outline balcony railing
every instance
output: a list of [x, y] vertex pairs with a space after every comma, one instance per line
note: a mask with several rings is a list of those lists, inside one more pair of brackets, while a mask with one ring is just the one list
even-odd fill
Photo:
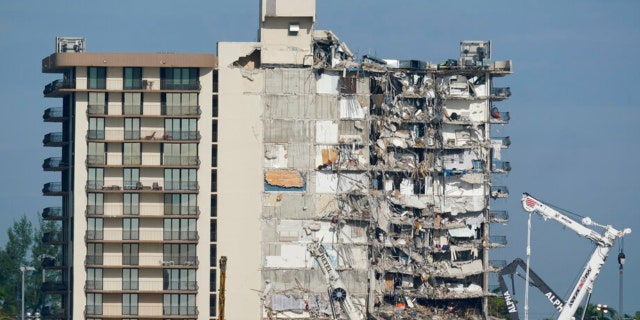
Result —
[[107, 113], [107, 106], [104, 104], [100, 104], [94, 105], [90, 104], [89, 106], [88, 104], [87, 113], [90, 115], [106, 115]]
[[164, 156], [163, 157], [163, 165], [170, 166], [176, 166], [180, 165], [185, 166], [199, 165], [200, 161], [198, 156], [172, 156], [166, 155]]
[[123, 106], [123, 114], [126, 115], [141, 115], [142, 113], [142, 106], [140, 105], [127, 105]]
[[85, 289], [90, 290], [102, 290], [103, 288], [103, 281], [99, 280], [86, 280], [85, 287]]
[[198, 315], [198, 310], [196, 306], [163, 306], [163, 315], [167, 316], [172, 315]]
[[55, 257], [51, 256], [45, 256], [42, 260], [42, 267], [53, 267], [58, 266], [57, 264], [57, 260]]
[[163, 139], [168, 140], [200, 140], [201, 137], [199, 131], [165, 131], [164, 136], [163, 134]]
[[506, 267], [507, 263], [507, 261], [505, 260], [489, 260], [489, 265], [491, 268], [498, 269], [498, 270], [503, 268]]
[[91, 154], [87, 155], [86, 164], [89, 165], [105, 165], [106, 163], [106, 153], [102, 154]]
[[43, 116], [43, 120], [46, 122], [50, 122], [61, 121], [64, 119], [63, 111], [63, 107], [50, 107], [52, 108], [47, 108], [44, 112]]
[[193, 291], [198, 290], [198, 288], [197, 281], [163, 281], [163, 290], [182, 290]]
[[104, 187], [104, 181], [102, 180], [87, 180], [86, 189], [89, 190], [102, 190]]
[[42, 191], [44, 195], [51, 195], [61, 193], [63, 192], [62, 185], [60, 182], [50, 182], [44, 184]]
[[86, 305], [85, 310], [85, 314], [88, 315], [102, 315], [103, 313], [103, 309], [102, 305]]
[[187, 182], [183, 181], [165, 181], [164, 184], [165, 190], [198, 190], [199, 188], [198, 183], [196, 182], [191, 181]]
[[127, 140], [139, 140], [141, 139], [141, 135], [140, 130], [125, 130], [124, 133], [124, 139]]
[[494, 173], [505, 173], [511, 171], [511, 167], [510, 162], [497, 160], [493, 159], [492, 162], [491, 172]]
[[68, 167], [68, 163], [66, 161], [62, 161], [62, 157], [51, 157], [46, 159], [45, 159], [42, 166], [45, 171], [48, 171], [61, 170]]
[[164, 214], [167, 215], [199, 215], [200, 211], [198, 206], [190, 206], [170, 205], [165, 205], [164, 208]]
[[196, 266], [200, 263], [196, 256], [164, 256], [163, 259], [162, 264], [165, 266], [173, 266], [177, 265], [182, 266]]
[[61, 233], [47, 232], [43, 234], [42, 239], [41, 239], [43, 243], [48, 243], [59, 242], [63, 241], [63, 238]]
[[162, 104], [161, 109], [162, 115], [167, 115], [171, 116], [176, 115], [200, 115], [201, 111], [200, 106], [169, 106], [165, 104]]
[[42, 284], [42, 288], [41, 286], [42, 291], [66, 291], [68, 286], [64, 283], [47, 281], [43, 283]]
[[101, 230], [87, 230], [86, 232], [85, 239], [88, 240], [103, 240], [104, 238], [104, 232]]
[[198, 232], [196, 231], [164, 231], [164, 240], [197, 240], [199, 239]]
[[44, 136], [43, 141], [44, 146], [58, 146], [68, 143], [64, 139], [63, 133], [61, 132], [57, 132], [53, 133], [49, 133]]
[[87, 138], [89, 139], [96, 140], [105, 140], [105, 131], [103, 130], [88, 130], [87, 134]]
[[85, 259], [85, 264], [88, 265], [103, 265], [104, 261], [104, 257], [101, 255], [87, 255]]
[[508, 137], [492, 137], [491, 139], [491, 143], [493, 144], [497, 144], [501, 145], [502, 148], [507, 148], [510, 146], [511, 142], [510, 137], [506, 136]]
[[508, 112], [501, 112], [496, 108], [494, 107], [491, 111], [491, 117], [490, 121], [493, 123], [508, 123], [510, 120], [510, 113]]
[[492, 246], [506, 246], [507, 244], [507, 240], [506, 236], [501, 236], [495, 235], [489, 237], [489, 241]]
[[491, 210], [489, 213], [489, 222], [493, 222], [502, 223], [508, 222], [509, 216], [508, 217], [508, 212], [505, 210]]
[[510, 87], [495, 87], [491, 89], [491, 97], [494, 99], [505, 99], [510, 97], [511, 96], [511, 92]]
[[87, 205], [86, 212], [87, 215], [103, 215], [104, 213], [104, 205]]
[[70, 80], [58, 79], [46, 85], [43, 91], [44, 96], [48, 95], [53, 92], [60, 89], [68, 89], [75, 88], [75, 82], [74, 80]]
[[201, 88], [199, 81], [190, 81], [186, 83], [182, 83], [181, 81], [176, 81], [172, 79], [161, 79], [160, 84], [161, 90], [187, 90], [191, 91], [196, 90], [200, 90]]
[[498, 198], [505, 198], [509, 197], [509, 192], [507, 187], [505, 186], [491, 186], [490, 193], [491, 191], [491, 198], [497, 199]]
[[61, 207], [47, 207], [43, 209], [42, 215], [43, 219], [60, 218], [63, 216]]

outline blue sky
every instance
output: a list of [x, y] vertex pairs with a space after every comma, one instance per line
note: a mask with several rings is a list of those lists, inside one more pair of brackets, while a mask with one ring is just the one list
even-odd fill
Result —
[[[525, 258], [526, 215], [519, 205], [522, 191], [602, 223], [620, 228], [629, 227], [636, 231], [625, 238], [625, 312], [630, 313], [640, 310], [640, 251], [638, 207], [634, 202], [640, 190], [640, 171], [637, 164], [640, 153], [640, 115], [636, 93], [640, 91], [636, 74], [640, 69], [640, 1], [509, 1], [337, 0], [317, 0], [317, 29], [332, 29], [357, 55], [370, 54], [383, 58], [425, 60], [435, 62], [458, 57], [459, 40], [492, 40], [493, 60], [513, 59], [515, 74], [496, 81], [498, 86], [510, 86], [514, 96], [497, 106], [511, 113], [511, 124], [499, 128], [497, 135], [511, 135], [512, 147], [502, 155], [513, 165], [512, 173], [495, 181], [509, 185], [512, 198], [493, 202], [493, 209], [508, 209], [511, 219], [508, 226], [495, 226], [494, 234], [508, 236], [509, 248], [492, 250], [492, 259]], [[0, 69], [6, 75], [0, 79], [0, 95], [5, 115], [0, 131], [0, 168], [4, 183], [0, 184], [1, 217], [7, 228], [11, 221], [24, 214], [34, 219], [43, 207], [59, 205], [57, 197], [44, 198], [40, 191], [44, 182], [59, 181], [59, 174], [42, 172], [42, 159], [59, 155], [59, 148], [43, 148], [43, 134], [60, 130], [60, 125], [41, 122], [43, 109], [59, 105], [58, 99], [43, 99], [43, 87], [59, 75], [41, 74], [41, 59], [53, 52], [55, 36], [80, 36], [86, 38], [87, 50], [93, 52], [194, 52], [215, 53], [218, 41], [255, 41], [258, 27], [258, 0], [182, 1], [151, 0], [98, 2], [81, 0], [48, 2], [25, 0], [0, 2]], [[554, 222], [534, 218], [532, 234], [532, 267], [560, 296], [567, 296], [593, 247], [589, 242]], [[606, 303], [618, 309], [617, 244], [595, 284], [593, 303]], [[538, 292], [532, 290], [530, 307], [532, 320], [554, 315], [553, 310]], [[517, 286], [517, 301], [524, 302], [524, 282]], [[7, 241], [4, 231], [0, 236], [0, 243]]]

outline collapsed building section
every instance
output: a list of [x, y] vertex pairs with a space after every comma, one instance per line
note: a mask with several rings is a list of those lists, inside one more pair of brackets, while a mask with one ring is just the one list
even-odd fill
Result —
[[[263, 223], [263, 298], [265, 318], [309, 318], [327, 316], [349, 319], [375, 318], [379, 319], [449, 317], [479, 319], [486, 316], [486, 298], [492, 295], [488, 287], [488, 273], [497, 271], [499, 266], [489, 261], [489, 248], [505, 246], [504, 239], [490, 236], [490, 222], [506, 222], [507, 212], [490, 210], [490, 199], [509, 196], [506, 187], [492, 186], [490, 173], [508, 173], [511, 164], [501, 160], [500, 151], [510, 145], [509, 137], [490, 137], [491, 126], [509, 123], [509, 113], [500, 111], [494, 103], [510, 96], [510, 89], [493, 87], [493, 78], [511, 73], [511, 61], [491, 61], [489, 41], [462, 41], [460, 58], [437, 65], [420, 61], [385, 60], [365, 55], [358, 63], [344, 43], [329, 31], [315, 31], [312, 68], [265, 68], [264, 116], [265, 180]], [[321, 258], [307, 247], [313, 243], [319, 243], [326, 258]], [[348, 297], [355, 311], [342, 308], [341, 294]], [[321, 265], [329, 261], [338, 274], [330, 275]], [[334, 287], [337, 280], [343, 288]]]

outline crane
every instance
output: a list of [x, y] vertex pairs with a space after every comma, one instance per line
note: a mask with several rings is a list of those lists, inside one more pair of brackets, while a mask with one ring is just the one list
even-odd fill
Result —
[[[579, 235], [592, 241], [596, 246], [595, 250], [586, 264], [582, 272], [569, 297], [561, 308], [557, 308], [561, 311], [557, 320], [568, 320], [572, 319], [578, 307], [587, 293], [591, 291], [595, 280], [603, 266], [611, 248], [614, 244], [616, 239], [621, 238], [625, 235], [631, 233], [631, 228], [626, 228], [622, 230], [618, 230], [609, 225], [602, 225], [597, 223], [586, 217], [579, 223], [545, 204], [527, 193], [524, 193], [521, 200], [523, 208], [527, 212], [539, 214], [544, 220], [552, 219], [575, 232]], [[605, 230], [602, 234], [588, 227], [589, 226], [596, 226]]]
[[359, 310], [354, 305], [350, 297], [347, 293], [345, 286], [338, 273], [333, 266], [323, 245], [319, 241], [315, 241], [307, 245], [307, 249], [316, 260], [325, 276], [329, 286], [329, 292], [331, 304], [333, 307], [333, 301], [339, 302], [349, 320], [362, 320], [363, 316]]
[[[519, 320], [518, 311], [513, 300], [512, 295], [508, 288], [504, 279], [504, 275], [511, 275], [512, 287], [513, 289], [513, 275], [517, 274], [517, 267], [521, 267], [522, 269], [527, 270], [527, 265], [522, 259], [516, 258], [515, 260], [503, 268], [499, 273], [498, 281], [502, 292], [510, 319], [511, 320]], [[554, 307], [559, 311], [561, 311], [565, 303], [536, 273], [529, 269], [530, 283], [532, 285], [540, 290]]]

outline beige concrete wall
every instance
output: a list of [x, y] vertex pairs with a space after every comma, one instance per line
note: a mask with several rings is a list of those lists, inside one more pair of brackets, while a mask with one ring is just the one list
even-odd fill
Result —
[[260, 270], [261, 266], [261, 243], [260, 220], [262, 205], [263, 178], [262, 165], [263, 154], [262, 135], [263, 129], [261, 119], [263, 106], [261, 95], [264, 85], [263, 71], [244, 69], [232, 66], [237, 59], [248, 55], [257, 47], [258, 43], [218, 43], [218, 52], [220, 64], [219, 78], [218, 176], [218, 256], [228, 256], [226, 279], [226, 307], [225, 318], [231, 320], [259, 319], [261, 306], [258, 290], [262, 289]]
[[315, 0], [261, 0], [261, 21], [265, 21], [266, 18], [275, 16], [282, 17], [315, 17], [315, 13], [316, 9]]
[[[306, 65], [311, 65], [313, 61], [312, 52], [312, 38], [314, 25], [311, 17], [290, 17], [282, 18], [278, 17], [276, 18], [270, 18], [261, 24], [260, 38], [262, 45], [262, 52], [261, 59], [263, 64]], [[289, 29], [290, 23], [295, 23], [299, 25], [299, 31], [295, 34], [290, 34]]]

